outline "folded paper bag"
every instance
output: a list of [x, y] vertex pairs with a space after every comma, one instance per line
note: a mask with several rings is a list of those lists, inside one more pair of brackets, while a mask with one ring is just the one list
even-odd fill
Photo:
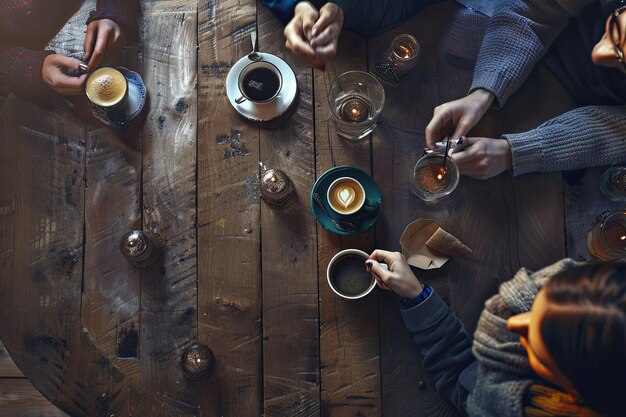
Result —
[[406, 257], [409, 264], [422, 269], [433, 269], [438, 268], [445, 264], [450, 257], [455, 256], [465, 256], [471, 254], [472, 250], [465, 245], [452, 235], [446, 231], [433, 219], [418, 219], [407, 226], [400, 240], [403, 255]]

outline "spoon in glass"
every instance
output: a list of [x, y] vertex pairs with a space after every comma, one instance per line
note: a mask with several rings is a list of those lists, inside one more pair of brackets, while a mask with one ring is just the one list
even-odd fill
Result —
[[339, 230], [349, 233], [355, 233], [358, 229], [356, 225], [348, 221], [336, 220], [332, 217], [327, 209], [324, 205], [318, 193], [313, 193], [313, 199], [316, 204], [321, 208], [330, 220], [333, 225]]

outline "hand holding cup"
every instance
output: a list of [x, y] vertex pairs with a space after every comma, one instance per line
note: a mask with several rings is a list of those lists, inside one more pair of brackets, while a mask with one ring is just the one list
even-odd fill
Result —
[[[421, 293], [423, 287], [417, 278], [413, 273], [404, 256], [398, 252], [391, 252], [383, 250], [375, 250], [369, 257], [366, 263], [367, 270], [372, 273], [377, 283], [381, 288], [392, 291], [402, 298], [409, 299], [414, 298]], [[381, 261], [388, 265], [388, 270], [381, 266]]]

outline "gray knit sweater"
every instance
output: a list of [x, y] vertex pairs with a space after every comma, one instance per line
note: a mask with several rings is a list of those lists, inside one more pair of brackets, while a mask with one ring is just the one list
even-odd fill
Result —
[[534, 273], [521, 268], [511, 280], [500, 285], [499, 293], [487, 300], [474, 335], [473, 347], [470, 354], [471, 341], [459, 319], [452, 314], [446, 304], [435, 292], [423, 303], [413, 308], [402, 311], [402, 317], [423, 358], [423, 366], [435, 379], [437, 390], [446, 396], [465, 415], [480, 417], [523, 417], [523, 398], [526, 390], [532, 383], [539, 382], [529, 366], [526, 352], [520, 342], [519, 337], [506, 329], [506, 320], [512, 315], [529, 311], [538, 291], [552, 275], [578, 265], [572, 259], [565, 259]]
[[[578, 16], [584, 7], [594, 0], [501, 0], [490, 22], [477, 59], [471, 91], [482, 88], [492, 92], [496, 97], [495, 108], [501, 108], [511, 95], [520, 88], [534, 67], [568, 23], [569, 19]], [[511, 145], [513, 164], [512, 170], [514, 175], [535, 171], [545, 172], [575, 169], [608, 164], [626, 160], [626, 106], [588, 106], [577, 108], [555, 118], [528, 132], [504, 135]]]

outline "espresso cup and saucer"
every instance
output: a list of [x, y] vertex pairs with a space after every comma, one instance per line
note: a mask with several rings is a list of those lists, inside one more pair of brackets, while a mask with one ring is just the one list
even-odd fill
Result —
[[245, 118], [252, 121], [263, 122], [275, 119], [286, 113], [295, 101], [297, 93], [297, 82], [295, 74], [287, 63], [275, 55], [256, 52], [252, 58], [248, 55], [236, 62], [228, 73], [226, 81], [226, 92], [230, 103], [237, 112]]
[[145, 104], [147, 92], [144, 84], [139, 74], [122, 67], [102, 67], [97, 69], [89, 75], [86, 82], [85, 91], [92, 114], [103, 123], [116, 127], [122, 131], [127, 130], [132, 119], [138, 116]]
[[320, 175], [311, 190], [311, 205], [314, 216], [323, 227], [332, 232], [341, 235], [357, 235], [364, 232], [373, 226], [377, 221], [381, 205], [381, 194], [380, 189], [374, 179], [367, 173], [358, 168], [350, 166], [340, 166], [332, 168]]

